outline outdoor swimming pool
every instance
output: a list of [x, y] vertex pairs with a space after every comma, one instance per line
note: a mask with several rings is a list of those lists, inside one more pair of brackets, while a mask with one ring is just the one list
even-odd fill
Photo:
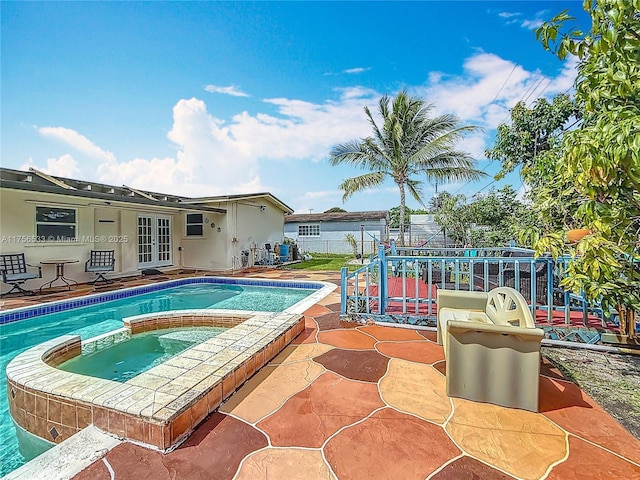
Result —
[[247, 279], [217, 279], [213, 276], [200, 279], [186, 279], [91, 296], [86, 298], [48, 304], [37, 309], [8, 311], [0, 313], [0, 366], [2, 374], [0, 378], [0, 476], [7, 474], [29, 460], [30, 453], [20, 451], [15, 428], [8, 411], [6, 378], [4, 373], [7, 365], [15, 356], [33, 346], [65, 334], [77, 334], [86, 339], [123, 327], [122, 318], [161, 311], [216, 308], [255, 311], [283, 311], [296, 304], [324, 286], [320, 283], [304, 282], [278, 282], [254, 281]]

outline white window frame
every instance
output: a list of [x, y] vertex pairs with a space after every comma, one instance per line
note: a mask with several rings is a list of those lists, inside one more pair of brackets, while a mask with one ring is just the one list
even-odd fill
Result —
[[[191, 213], [185, 213], [185, 236], [190, 237], [200, 237], [204, 236], [205, 226], [204, 228], [205, 223], [204, 214], [195, 212]], [[189, 234], [189, 226], [195, 226], [197, 225], [201, 226], [201, 233], [197, 234]], [[189, 215], [201, 215], [201, 222], [188, 222]]]
[[[78, 237], [78, 208], [57, 206], [37, 205], [36, 206], [34, 214], [35, 226], [35, 232], [36, 236], [43, 241], [76, 241]], [[38, 209], [65, 210], [69, 210], [74, 212], [74, 223], [64, 222], [48, 222], [38, 221]], [[73, 237], [63, 238], [58, 237], [54, 238], [50, 238], [50, 236], [41, 235], [38, 228], [40, 225], [45, 226], [54, 226], [56, 225], [73, 226]]]
[[320, 237], [321, 233], [320, 224], [302, 224], [298, 226], [298, 237]]

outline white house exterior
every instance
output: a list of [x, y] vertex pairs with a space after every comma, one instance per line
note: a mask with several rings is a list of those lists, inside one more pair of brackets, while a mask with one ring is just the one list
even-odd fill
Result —
[[[65, 266], [65, 276], [79, 282], [92, 281], [93, 275], [85, 273], [84, 264], [92, 250], [114, 250], [116, 260], [114, 276], [134, 275], [145, 269], [183, 268], [211, 270], [232, 270], [242, 268], [242, 251], [255, 246], [259, 250], [266, 243], [282, 242], [284, 218], [292, 209], [269, 193], [198, 198], [189, 198], [46, 175], [34, 169], [26, 171], [0, 169], [0, 253], [24, 253], [27, 263], [39, 266], [41, 262], [56, 259], [78, 260]], [[30, 280], [24, 287], [34, 289], [55, 277], [55, 265], [42, 265], [42, 279]], [[3, 284], [2, 293], [10, 288]]]
[[389, 211], [368, 211], [364, 212], [345, 212], [310, 214], [296, 214], [285, 216], [284, 236], [296, 241], [301, 252], [331, 253], [353, 253], [353, 248], [345, 238], [349, 233], [355, 237], [357, 245], [357, 252], [366, 256], [374, 252], [376, 241], [388, 242], [389, 232]]

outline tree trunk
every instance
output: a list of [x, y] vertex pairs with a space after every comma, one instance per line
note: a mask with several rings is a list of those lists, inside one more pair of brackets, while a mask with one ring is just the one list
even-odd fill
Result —
[[405, 235], [404, 237], [405, 229], [405, 222], [404, 224], [406, 206], [405, 208], [405, 194], [404, 185], [398, 184], [400, 192], [400, 204], [399, 217], [400, 215], [399, 222], [399, 246], [405, 246]]
[[635, 311], [626, 307], [622, 305], [618, 305], [618, 310], [620, 318], [620, 335], [626, 336], [630, 338], [636, 338], [636, 328]]

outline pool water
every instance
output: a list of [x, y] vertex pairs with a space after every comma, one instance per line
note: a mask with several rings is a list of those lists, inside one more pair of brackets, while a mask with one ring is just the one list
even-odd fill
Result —
[[62, 335], [77, 334], [84, 340], [123, 327], [122, 319], [131, 316], [171, 310], [217, 308], [256, 311], [282, 311], [313, 293], [313, 289], [203, 283], [183, 285], [134, 296], [12, 322], [0, 324], [0, 478], [33, 458], [31, 452], [21, 451], [14, 424], [9, 414], [5, 370], [7, 365], [15, 356], [33, 346]]
[[61, 364], [57, 368], [69, 372], [121, 382], [125, 382], [157, 365], [165, 362], [176, 355], [193, 346], [214, 337], [227, 330], [226, 328], [212, 327], [199, 327], [186, 329], [166, 329], [142, 333], [133, 336], [127, 340], [89, 354], [80, 355]]

